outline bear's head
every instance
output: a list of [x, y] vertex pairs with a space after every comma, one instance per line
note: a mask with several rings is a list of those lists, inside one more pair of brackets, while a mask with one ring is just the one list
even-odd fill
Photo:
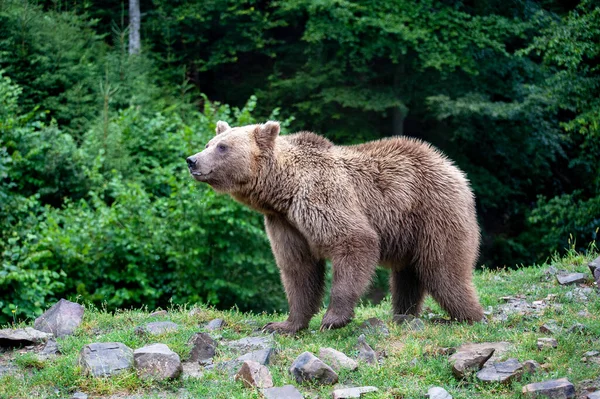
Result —
[[208, 183], [217, 191], [233, 193], [256, 178], [262, 161], [272, 155], [276, 138], [281, 130], [278, 122], [270, 121], [263, 124], [230, 128], [227, 122], [219, 121], [216, 127], [216, 136], [207, 143], [204, 150], [186, 159], [190, 173], [198, 181]]

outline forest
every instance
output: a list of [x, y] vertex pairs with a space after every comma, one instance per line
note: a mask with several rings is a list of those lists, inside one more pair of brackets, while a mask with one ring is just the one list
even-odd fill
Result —
[[312, 130], [342, 145], [400, 135], [423, 139], [438, 147], [466, 172], [476, 195], [482, 245], [478, 268], [514, 268], [534, 264], [568, 248], [584, 251], [597, 245], [600, 225], [600, 3], [596, 0], [299, 0], [279, 1], [257, 0], [154, 0], [146, 2], [115, 0], [0, 0], [0, 323], [32, 318], [61, 296], [109, 309], [167, 306], [200, 302], [220, 308], [259, 311], [285, 310], [285, 298], [260, 215], [190, 179], [184, 158], [200, 150], [213, 134], [217, 120], [226, 120], [231, 126], [280, 120], [285, 132]]

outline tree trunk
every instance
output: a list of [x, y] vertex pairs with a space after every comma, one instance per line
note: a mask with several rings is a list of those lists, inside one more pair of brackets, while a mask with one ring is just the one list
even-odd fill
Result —
[[[398, 136], [404, 134], [404, 123], [406, 116], [408, 113], [408, 109], [404, 103], [404, 101], [401, 102], [403, 103], [397, 106], [392, 109], [392, 134]], [[402, 80], [404, 77], [404, 63], [400, 63], [396, 68], [394, 72], [393, 83], [394, 90], [397, 94], [400, 100], [402, 91]]]
[[140, 11], [139, 0], [129, 0], [129, 54], [139, 54], [141, 49], [140, 38], [140, 30], [141, 18]]

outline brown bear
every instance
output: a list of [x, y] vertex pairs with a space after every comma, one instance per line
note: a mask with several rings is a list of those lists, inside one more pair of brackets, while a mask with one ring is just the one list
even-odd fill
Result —
[[351, 321], [358, 300], [368, 287], [378, 263], [391, 269], [391, 288], [394, 314], [418, 315], [425, 295], [429, 292], [454, 320], [474, 322], [483, 319], [483, 312], [472, 282], [472, 272], [477, 258], [480, 238], [473, 195], [465, 175], [447, 158], [427, 143], [412, 138], [396, 137], [350, 146], [337, 146], [325, 138], [307, 131], [280, 137], [280, 125], [276, 122], [232, 128], [225, 122], [218, 121], [215, 135], [201, 152], [187, 158], [189, 170], [196, 180], [207, 183], [220, 192], [228, 193], [236, 200], [264, 214], [266, 229], [289, 302], [289, 316], [286, 321], [266, 324], [265, 330], [292, 333], [308, 327], [310, 319], [319, 311], [324, 291], [325, 259], [332, 260], [333, 274], [330, 303], [321, 323], [321, 329], [340, 328]]

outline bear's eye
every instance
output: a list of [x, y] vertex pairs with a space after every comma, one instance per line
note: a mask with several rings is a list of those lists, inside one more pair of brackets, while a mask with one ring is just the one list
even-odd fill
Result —
[[208, 148], [209, 146], [208, 142], [205, 146], [205, 148]]
[[227, 146], [224, 144], [221, 143], [217, 145], [217, 150], [222, 153], [226, 151], [227, 150]]

